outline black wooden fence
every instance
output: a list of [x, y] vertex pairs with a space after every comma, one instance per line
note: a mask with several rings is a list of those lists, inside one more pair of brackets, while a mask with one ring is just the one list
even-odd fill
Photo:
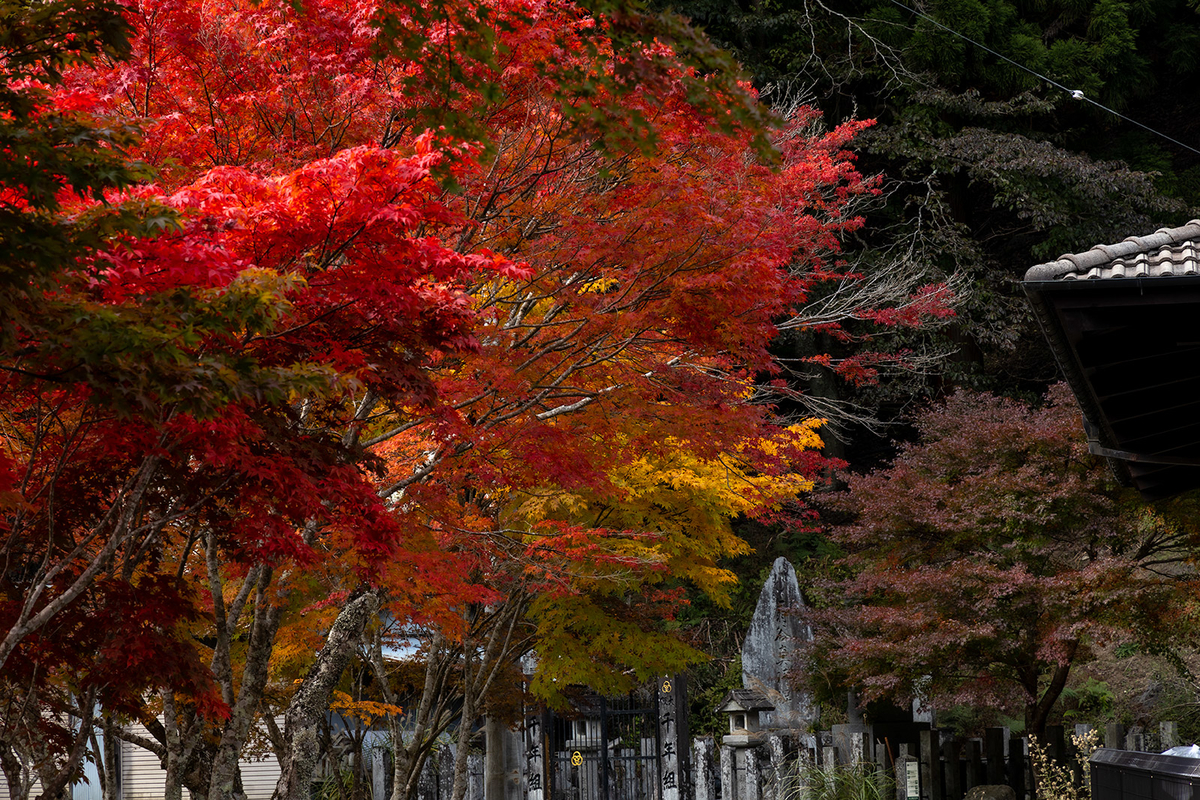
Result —
[[658, 696], [651, 690], [614, 698], [592, 697], [570, 716], [553, 716], [550, 720], [550, 800], [647, 800], [658, 796], [660, 739]]

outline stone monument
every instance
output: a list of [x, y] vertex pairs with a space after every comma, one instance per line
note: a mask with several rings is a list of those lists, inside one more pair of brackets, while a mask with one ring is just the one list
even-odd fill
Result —
[[817, 715], [810, 694], [793, 689], [791, 673], [799, 646], [813, 637], [802, 616], [804, 605], [794, 569], [787, 559], [781, 557], [776, 560], [762, 590], [742, 648], [743, 689], [731, 691], [719, 710], [729, 715], [730, 733], [722, 738], [720, 753], [722, 797], [744, 800], [759, 800], [762, 782], [759, 768], [778, 769], [784, 764], [785, 739], [789, 739], [802, 751], [814, 752], [817, 743], [810, 730]]
[[774, 706], [774, 710], [765, 713], [764, 728], [779, 730], [807, 731], [816, 719], [816, 710], [809, 694], [795, 689], [789, 675], [795, 665], [796, 651], [801, 644], [812, 639], [811, 631], [801, 615], [805, 607], [794, 568], [786, 558], [780, 557], [775, 562], [760, 595], [742, 650], [743, 687], [762, 693]]

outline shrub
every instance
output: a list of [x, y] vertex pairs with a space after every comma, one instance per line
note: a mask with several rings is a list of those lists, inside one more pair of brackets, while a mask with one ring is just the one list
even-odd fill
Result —
[[793, 781], [791, 781], [781, 796], [787, 800], [876, 800], [891, 800], [895, 797], [894, 784], [889, 776], [871, 764], [862, 763], [858, 764], [822, 766], [803, 761]]
[[1030, 752], [1038, 800], [1091, 800], [1091, 788], [1089, 758], [1099, 745], [1099, 733], [1094, 729], [1083, 735], [1073, 734], [1071, 738], [1075, 753], [1075, 763], [1061, 763], [1051, 758], [1046, 748], [1034, 736], [1030, 736]]

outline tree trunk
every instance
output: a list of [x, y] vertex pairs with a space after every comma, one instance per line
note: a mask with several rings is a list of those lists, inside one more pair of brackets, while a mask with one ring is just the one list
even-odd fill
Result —
[[380, 599], [377, 591], [363, 587], [354, 593], [335, 619], [324, 646], [289, 704], [285, 714], [284, 736], [287, 758], [281, 765], [281, 774], [274, 795], [279, 800], [308, 800], [311, 793], [310, 787], [319, 752], [318, 730], [321, 720], [327, 715], [333, 690], [342, 673], [350, 661], [370, 619], [378, 613]]
[[1037, 700], [1027, 704], [1025, 718], [1027, 735], [1033, 735], [1044, 741], [1045, 729], [1052, 709], [1064, 690], [1072, 664], [1072, 660], [1078, 645], [1073, 643], [1069, 646], [1065, 662], [1057, 666], [1048, 685]]
[[451, 800], [464, 800], [466, 794], [468, 778], [467, 770], [471, 736], [476, 716], [476, 693], [472, 691], [471, 670], [474, 661], [470, 656], [469, 647], [464, 647], [463, 683], [464, 689], [458, 735], [458, 746], [455, 755], [453, 786]]
[[[523, 595], [516, 595], [492, 613], [485, 613], [473, 619], [464, 638], [462, 687], [463, 697], [459, 735], [459, 746], [455, 761], [453, 800], [465, 800], [468, 782], [469, 747], [473, 726], [489, 692], [493, 680], [499, 671], [502, 663], [512, 657], [513, 637], [517, 624], [524, 618], [526, 606]], [[475, 644], [474, 634], [485, 634], [486, 638], [481, 646]]]
[[0, 769], [4, 774], [8, 789], [9, 800], [26, 800], [30, 788], [25, 779], [22, 761], [8, 744], [0, 744]]
[[[388, 715], [386, 720], [394, 751], [393, 766], [393, 787], [389, 800], [406, 800], [415, 788], [415, 779], [424, 763], [425, 743], [432, 706], [429, 699], [437, 693], [436, 684], [438, 680], [441, 645], [441, 638], [435, 633], [427, 654], [423, 693], [415, 708], [410, 708], [406, 717], [411, 721], [412, 729], [406, 733], [402, 725], [402, 719], [397, 715]], [[399, 700], [392, 689], [382, 653], [382, 632], [378, 632], [369, 653], [369, 661], [384, 699], [389, 705], [398, 706]]]
[[396, 759], [395, 778], [392, 800], [408, 800], [416, 796], [421, 773], [436, 741], [452, 725], [454, 714], [450, 701], [452, 693], [447, 689], [450, 675], [458, 661], [460, 650], [439, 633], [435, 633], [428, 649], [424, 684], [421, 699], [413, 713], [415, 721], [408, 740], [398, 751], [403, 756]]
[[509, 776], [507, 771], [505, 739], [506, 727], [493, 717], [489, 716], [484, 720], [485, 749], [484, 796], [491, 798], [503, 798]]
[[92, 729], [96, 704], [96, 691], [93, 687], [82, 697], [77, 698], [77, 715], [71, 714], [77, 721], [78, 728], [75, 732], [71, 750], [58, 768], [54, 768], [55, 761], [50, 760], [46, 769], [42, 770], [40, 774], [42, 792], [41, 798], [69, 798], [71, 782], [81, 771]]
[[[254, 615], [237, 702], [231, 710], [231, 716], [225, 725], [212, 764], [208, 795], [209, 800], [232, 800], [240, 794], [240, 777], [238, 765], [242, 750], [253, 728], [269, 676], [269, 666], [282, 609], [271, 597], [268, 590], [272, 579], [272, 570], [264, 568], [260, 574], [256, 591]], [[308, 800], [307, 794], [298, 797]]]
[[163, 703], [163, 713], [165, 740], [165, 761], [164, 765], [165, 775], [164, 800], [182, 800], [183, 782], [183, 775], [186, 758], [183, 738], [180, 733], [172, 689], [166, 689], [162, 691]]
[[120, 741], [117, 737], [115, 731], [116, 726], [111, 717], [105, 715], [103, 722], [103, 776], [103, 800], [117, 800], [120, 796], [120, 783], [119, 760]]

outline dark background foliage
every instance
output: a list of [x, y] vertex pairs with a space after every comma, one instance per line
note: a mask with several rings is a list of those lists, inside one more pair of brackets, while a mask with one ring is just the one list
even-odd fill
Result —
[[[830, 124], [850, 116], [878, 121], [858, 138], [858, 165], [865, 174], [881, 174], [883, 190], [873, 205], [861, 209], [868, 222], [846, 248], [855, 269], [885, 273], [903, 271], [949, 282], [958, 296], [957, 317], [949, 324], [910, 331], [890, 342], [895, 353], [916, 354], [919, 369], [882, 371], [878, 381], [855, 385], [814, 364], [804, 363], [792, 378], [803, 390], [855, 411], [827, 439], [829, 453], [848, 461], [848, 476], [888, 466], [899, 444], [915, 440], [914, 417], [960, 388], [980, 389], [1035, 404], [1025, 413], [1042, 414], [1040, 399], [1060, 375], [1018, 285], [1028, 267], [1072, 252], [1177, 225], [1200, 214], [1200, 124], [1195, 115], [1200, 54], [1200, 16], [1196, 4], [1178, 0], [900, 0], [662, 0], [732, 51], [755, 85], [778, 110], [806, 101], [820, 106]], [[702, 627], [709, 632], [722, 617], [725, 640], [711, 643], [722, 664], [734, 666], [741, 627], [747, 622], [765, 569], [781, 550], [792, 558], [819, 604], [837, 602], [813, 588], [834, 569], [844, 578], [859, 569], [835, 558], [839, 544], [809, 531], [800, 544], [748, 524], [742, 529], [758, 550], [735, 566], [749, 599], [725, 613], [704, 609]], [[852, 354], [860, 341], [846, 341], [818, 350], [814, 334], [790, 333], [775, 348], [799, 360], [812, 351]], [[826, 529], [860, 519], [856, 512], [818, 499]], [[856, 333], [863, 339], [877, 335], [866, 325]]]

